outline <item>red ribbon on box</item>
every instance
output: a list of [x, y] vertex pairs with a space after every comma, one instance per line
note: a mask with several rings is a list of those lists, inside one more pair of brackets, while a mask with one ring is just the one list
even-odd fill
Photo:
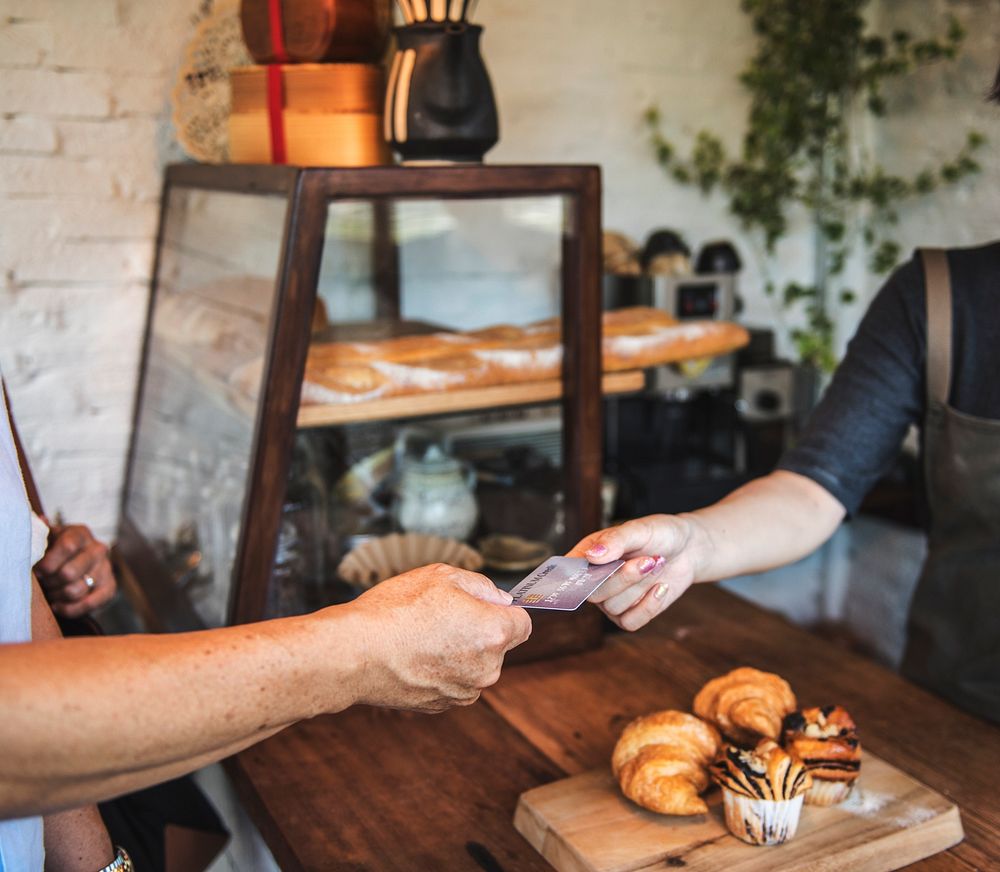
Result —
[[269, 0], [269, 30], [276, 63], [267, 66], [267, 106], [271, 144], [272, 164], [283, 164], [287, 163], [287, 155], [283, 115], [284, 104], [283, 79], [281, 64], [288, 63], [288, 54], [284, 43], [281, 0]]

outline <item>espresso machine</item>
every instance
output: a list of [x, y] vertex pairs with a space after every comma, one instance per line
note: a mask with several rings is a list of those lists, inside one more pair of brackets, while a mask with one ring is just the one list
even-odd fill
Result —
[[[794, 366], [775, 357], [773, 335], [769, 330], [751, 330], [751, 344], [739, 352], [710, 359], [658, 367], [650, 372], [643, 393], [605, 399], [605, 473], [617, 482], [616, 518], [634, 517], [646, 514], [690, 511], [713, 503], [752, 478], [768, 473], [792, 439], [796, 414]], [[741, 307], [738, 294], [739, 258], [732, 245], [722, 242], [704, 245], [691, 271], [657, 275], [605, 276], [604, 306], [650, 305], [664, 310], [680, 320], [693, 319], [737, 320]]]

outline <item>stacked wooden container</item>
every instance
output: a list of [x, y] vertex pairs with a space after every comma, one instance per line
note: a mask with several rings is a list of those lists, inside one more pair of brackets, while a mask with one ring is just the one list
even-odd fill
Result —
[[258, 65], [231, 70], [232, 102], [229, 124], [231, 160], [236, 163], [284, 163], [303, 166], [365, 166], [389, 163], [390, 155], [382, 133], [384, 78], [381, 60], [385, 50], [390, 20], [389, 0], [241, 0], [241, 22], [247, 47]]

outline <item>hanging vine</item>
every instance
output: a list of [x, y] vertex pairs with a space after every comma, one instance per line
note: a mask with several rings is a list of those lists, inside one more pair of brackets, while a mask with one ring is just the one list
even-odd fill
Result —
[[778, 294], [783, 309], [804, 309], [804, 326], [790, 333], [802, 361], [828, 371], [835, 367], [833, 304], [854, 302], [857, 294], [841, 282], [849, 252], [859, 240], [866, 249], [870, 268], [881, 275], [898, 263], [901, 248], [893, 236], [900, 202], [925, 195], [979, 171], [975, 155], [986, 141], [976, 130], [967, 132], [964, 144], [951, 159], [910, 176], [900, 176], [871, 161], [856, 156], [850, 147], [852, 122], [862, 112], [881, 118], [888, 110], [882, 86], [925, 65], [956, 58], [965, 35], [958, 21], [950, 16], [942, 36], [918, 40], [902, 29], [885, 36], [868, 33], [862, 13], [871, 0], [743, 0], [742, 8], [751, 17], [758, 49], [739, 78], [752, 97], [740, 156], [729, 156], [719, 136], [705, 130], [698, 134], [686, 159], [663, 134], [659, 109], [648, 108], [645, 120], [656, 161], [679, 183], [695, 184], [706, 194], [721, 188], [732, 212], [747, 230], [760, 233], [769, 256], [788, 231], [792, 210], [804, 207], [810, 217], [816, 238], [814, 275], [811, 282], [789, 282], [780, 289], [768, 282], [767, 294]]

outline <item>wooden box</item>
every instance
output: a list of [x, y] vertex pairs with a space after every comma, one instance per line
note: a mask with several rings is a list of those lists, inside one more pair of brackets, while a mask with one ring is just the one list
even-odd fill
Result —
[[272, 63], [279, 59], [275, 44], [280, 45], [287, 60], [294, 63], [361, 61], [377, 61], [385, 50], [391, 18], [391, 0], [277, 0], [277, 19], [281, 32], [277, 39], [271, 27], [275, 24], [274, 5], [270, 0], [240, 0], [240, 16], [244, 40], [251, 55], [259, 64]]
[[274, 67], [280, 73], [275, 85], [281, 112], [273, 116], [269, 111], [268, 66], [255, 66], [234, 69], [231, 73], [232, 101], [229, 121], [230, 159], [239, 164], [274, 163], [272, 147], [272, 125], [280, 123], [285, 147], [285, 163], [298, 166], [327, 166], [350, 167], [375, 166], [391, 162], [389, 150], [383, 136], [382, 105], [384, 94], [383, 71], [377, 64], [287, 64]]

